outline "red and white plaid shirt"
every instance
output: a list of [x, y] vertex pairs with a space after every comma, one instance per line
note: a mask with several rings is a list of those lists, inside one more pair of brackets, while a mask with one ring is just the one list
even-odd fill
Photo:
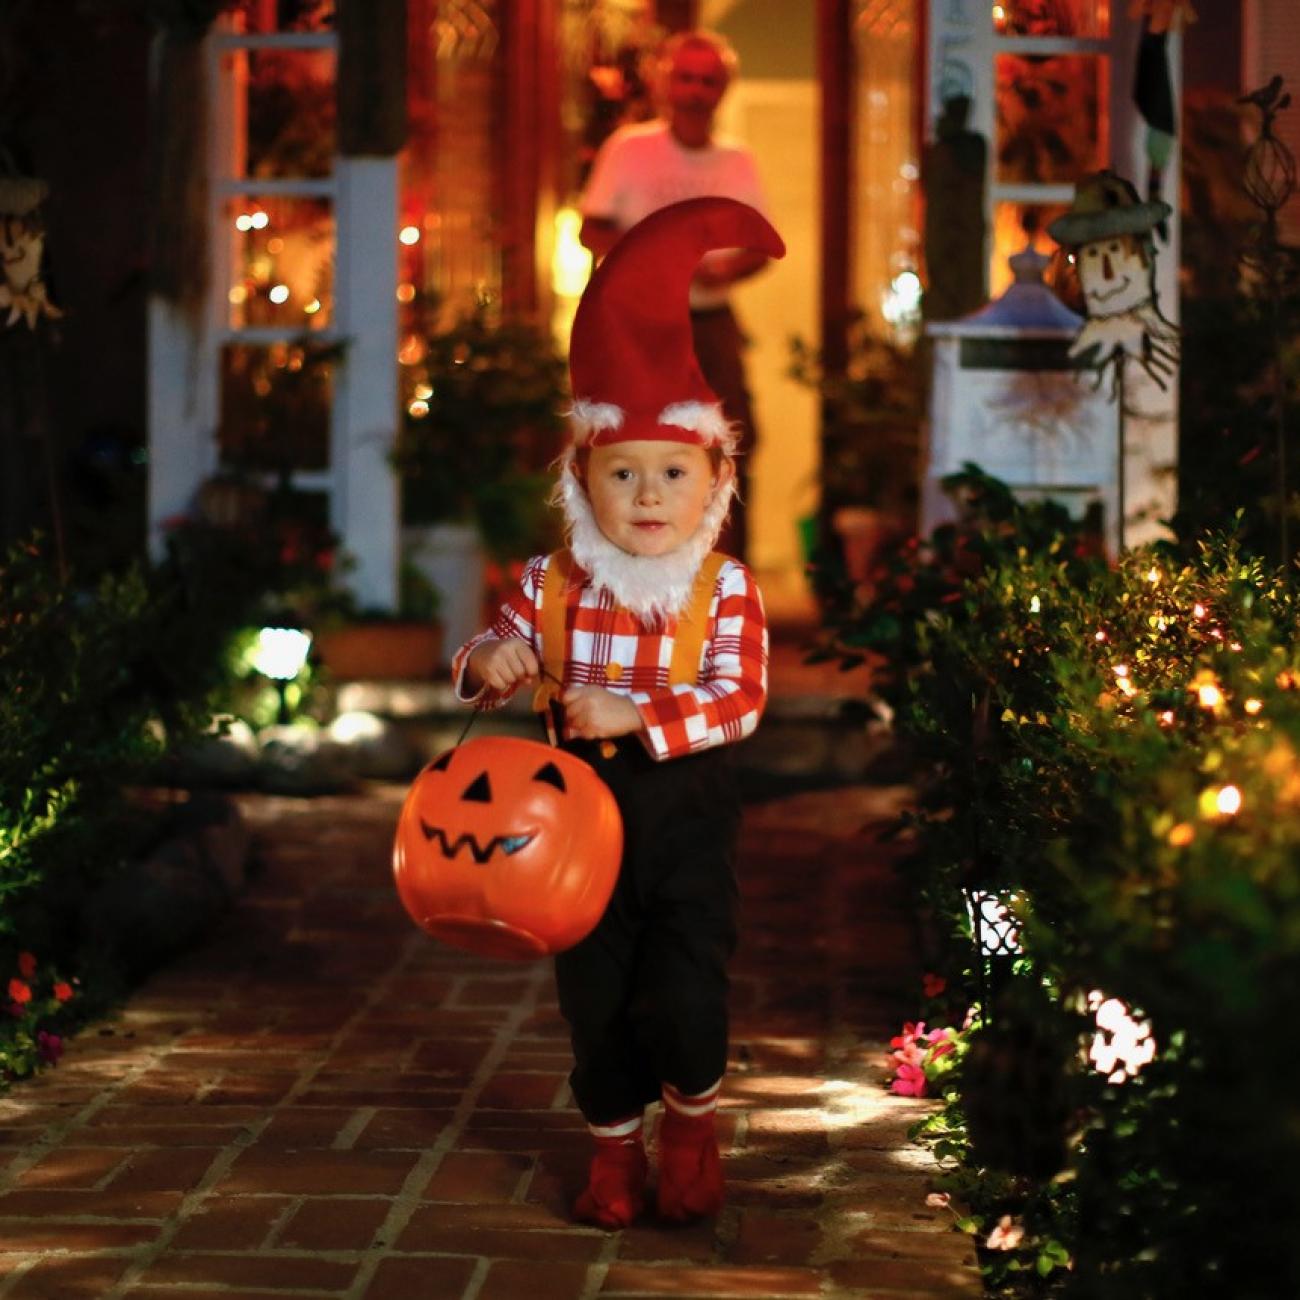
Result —
[[[676, 621], [669, 619], [662, 628], [646, 629], [634, 615], [616, 605], [606, 589], [595, 590], [589, 577], [577, 566], [566, 595], [568, 639], [564, 656], [563, 685], [597, 685], [627, 696], [638, 707], [643, 723], [640, 738], [657, 761], [744, 739], [755, 730], [767, 700], [768, 636], [761, 593], [745, 566], [728, 558], [719, 571], [709, 610], [709, 623], [696, 685], [668, 685]], [[452, 675], [458, 697], [482, 708], [498, 708], [512, 694], [485, 687], [474, 697], [465, 693], [464, 674], [470, 652], [486, 639], [522, 638], [541, 659], [543, 651], [540, 606], [549, 555], [530, 559], [518, 590], [507, 599], [490, 628], [461, 647], [453, 658]]]

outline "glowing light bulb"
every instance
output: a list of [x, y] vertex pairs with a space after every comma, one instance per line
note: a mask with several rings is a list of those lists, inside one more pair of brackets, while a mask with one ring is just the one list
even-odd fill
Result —
[[1148, 572], [1146, 576], [1148, 582], [1153, 585], [1158, 585], [1161, 576], [1158, 568], [1152, 567]]
[[413, 246], [420, 241], [421, 235], [419, 228], [413, 225], [407, 225], [402, 228], [398, 237], [402, 244], [408, 246]]
[[1263, 707], [1261, 699], [1251, 698], [1245, 701], [1244, 706], [1245, 712], [1253, 716], [1259, 714]]
[[419, 419], [425, 418], [429, 412], [428, 402], [417, 398], [408, 405], [408, 412], [412, 418]]
[[241, 214], [235, 218], [235, 225], [237, 229], [242, 232], [246, 232], [253, 228], [253, 224], [252, 217], [248, 214]]
[[1168, 835], [1168, 843], [1175, 847], [1185, 847], [1195, 839], [1195, 828], [1189, 823], [1183, 822], [1173, 826]]
[[257, 210], [251, 214], [250, 219], [251, 227], [255, 229], [265, 229], [269, 224], [269, 216], [265, 211]]
[[1099, 629], [1094, 636], [1094, 640], [1098, 643], [1104, 643], [1107, 639], [1107, 635], [1104, 630]]
[[320, 311], [322, 305], [318, 299], [314, 298], [304, 305], [303, 309], [306, 314], [313, 315]]
[[1041, 609], [1041, 603], [1038, 595], [1033, 595], [1029, 605], [1029, 609], [1031, 613], [1039, 613]]
[[238, 305], [245, 302], [247, 298], [247, 288], [243, 285], [236, 285], [231, 288], [228, 293], [228, 299], [230, 303]]
[[1224, 697], [1221, 690], [1216, 684], [1206, 682], [1197, 687], [1198, 702], [1202, 708], [1215, 709], [1224, 704]]
[[415, 287], [413, 283], [408, 282], [404, 282], [397, 287], [396, 296], [398, 301], [405, 304], [413, 301], [415, 297]]
[[268, 292], [268, 297], [273, 304], [280, 305], [288, 300], [290, 293], [288, 286], [282, 283], [273, 286]]
[[1204, 619], [1207, 615], [1206, 607], [1202, 604], [1198, 602], [1193, 607], [1193, 616], [1197, 619]]
[[1240, 811], [1242, 804], [1242, 796], [1239, 788], [1234, 785], [1225, 785], [1218, 790], [1216, 796], [1216, 807], [1220, 815], [1227, 816], [1234, 816]]

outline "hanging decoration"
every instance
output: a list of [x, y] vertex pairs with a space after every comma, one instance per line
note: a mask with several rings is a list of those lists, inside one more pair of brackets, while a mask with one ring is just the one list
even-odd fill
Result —
[[9, 329], [23, 322], [34, 331], [39, 318], [59, 319], [63, 313], [49, 300], [41, 272], [45, 232], [41, 209], [48, 188], [43, 181], [31, 178], [0, 176], [0, 256], [3, 260], [3, 278], [0, 282], [0, 324]]
[[1170, 206], [1162, 200], [1141, 201], [1132, 183], [1110, 171], [1101, 171], [1080, 181], [1072, 209], [1049, 224], [1049, 234], [1071, 253], [1078, 274], [1088, 316], [1068, 353], [1103, 372], [1111, 369], [1116, 393], [1119, 389], [1122, 360], [1131, 356], [1163, 391], [1168, 387], [1179, 361], [1179, 331], [1161, 312], [1156, 298], [1154, 229], [1171, 214]]
[[1147, 19], [1152, 33], [1178, 32], [1184, 27], [1197, 21], [1197, 15], [1190, 0], [1130, 0], [1128, 15], [1130, 19]]

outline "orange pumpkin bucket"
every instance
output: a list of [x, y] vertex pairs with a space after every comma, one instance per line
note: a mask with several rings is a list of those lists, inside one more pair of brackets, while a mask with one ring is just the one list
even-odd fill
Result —
[[422, 930], [453, 946], [486, 956], [523, 960], [554, 954], [576, 944], [594, 928], [606, 908], [618, 875], [624, 841], [621, 814], [610, 790], [588, 763], [563, 750], [516, 737], [481, 737], [448, 750], [429, 763], [412, 784], [399, 817], [394, 848], [395, 885], [405, 910]]

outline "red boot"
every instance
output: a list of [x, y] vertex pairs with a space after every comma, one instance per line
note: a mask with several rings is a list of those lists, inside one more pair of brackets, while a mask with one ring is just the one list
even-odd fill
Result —
[[712, 1106], [703, 1114], [687, 1115], [673, 1108], [666, 1089], [664, 1110], [659, 1130], [659, 1179], [657, 1193], [657, 1206], [660, 1217], [670, 1221], [682, 1223], [717, 1215], [723, 1204], [725, 1191], [715, 1127], [715, 1114]]
[[591, 1161], [587, 1188], [578, 1196], [573, 1208], [574, 1218], [614, 1231], [628, 1226], [643, 1212], [648, 1164], [639, 1123], [631, 1134], [608, 1136], [593, 1134], [596, 1149]]

